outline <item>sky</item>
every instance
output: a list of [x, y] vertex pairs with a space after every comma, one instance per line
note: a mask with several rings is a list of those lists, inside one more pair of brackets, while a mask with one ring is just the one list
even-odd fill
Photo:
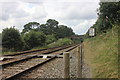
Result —
[[20, 29], [18, 30], [22, 31], [24, 25], [28, 23], [29, 22], [39, 22], [40, 24], [44, 24], [49, 19], [54, 19], [58, 21], [59, 23], [59, 25], [65, 25], [72, 28], [75, 33], [79, 35], [81, 35], [85, 34], [92, 25], [95, 24], [96, 21], [98, 16], [97, 15], [97, 10], [99, 7], [99, 0], [65, 0], [8, 0], [0, 0], [0, 31], [1, 33], [3, 29], [7, 27], [15, 26], [15, 28]]

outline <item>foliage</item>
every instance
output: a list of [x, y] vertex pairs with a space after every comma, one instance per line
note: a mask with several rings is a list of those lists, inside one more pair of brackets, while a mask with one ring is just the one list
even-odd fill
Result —
[[35, 30], [39, 28], [40, 24], [37, 22], [29, 22], [29, 23], [24, 25], [24, 30], [23, 28], [22, 34], [30, 31], [31, 30]]
[[110, 2], [108, 3], [100, 2], [100, 7], [98, 11], [100, 12], [98, 12], [99, 16], [99, 19], [97, 21], [95, 26], [99, 28], [97, 28], [98, 30], [98, 31], [102, 32], [106, 32], [107, 29], [111, 29], [113, 24], [115, 24], [120, 23], [120, 16], [119, 13], [120, 9], [119, 5], [120, 7], [120, 2]]
[[45, 34], [41, 32], [31, 31], [30, 32], [25, 34], [23, 37], [24, 40], [27, 47], [29, 47], [31, 50], [31, 48], [45, 45], [45, 41], [46, 39]]
[[56, 35], [47, 35], [46, 38], [46, 43], [49, 44], [57, 40], [55, 36]]
[[69, 37], [73, 35], [74, 35], [74, 33], [72, 29], [68, 27], [63, 25], [59, 25], [58, 28], [57, 30], [56, 28], [57, 33], [56, 33], [58, 37], [58, 38], [62, 38]]
[[47, 24], [42, 24], [40, 25], [40, 29], [38, 30], [42, 31], [47, 35], [51, 35], [56, 33], [56, 29], [58, 26], [59, 22], [53, 19], [48, 19], [46, 23]]
[[[22, 50], [26, 50], [34, 48], [43, 47], [41, 46], [47, 45], [54, 42], [60, 38], [70, 37], [70, 36], [75, 34], [72, 29], [64, 25], [59, 25], [58, 26], [59, 22], [53, 19], [48, 19], [45, 24], [41, 24], [40, 26], [40, 23], [36, 22], [30, 22], [24, 25], [24, 29], [22, 31], [20, 35], [19, 31], [13, 28], [10, 28], [10, 31], [9, 28], [3, 30], [3, 34], [4, 32], [3, 37], [4, 37], [3, 40], [3, 47], [8, 49], [11, 50], [9, 49], [14, 50], [18, 50], [18, 49]], [[58, 40], [59, 44], [62, 43], [61, 45], [64, 45], [64, 43], [63, 43], [59, 41]], [[65, 44], [66, 46], [67, 42], [67, 40]], [[11, 37], [8, 37], [9, 36]]]
[[41, 25], [37, 22], [29, 22], [29, 23], [24, 25], [24, 30], [23, 28], [22, 34], [29, 32], [32, 30], [40, 32], [42, 32], [47, 35], [52, 35], [52, 34], [56, 35], [57, 38], [61, 38], [68, 37], [75, 34], [72, 29], [64, 25], [59, 25], [58, 26], [59, 22], [53, 19], [48, 19], [45, 24], [41, 24]]
[[67, 38], [62, 38], [64, 39], [60, 39], [55, 42], [52, 43], [47, 46], [50, 47], [48, 46], [53, 47], [68, 45], [73, 44], [73, 41], [71, 39]]
[[19, 31], [13, 27], [9, 28], [7, 28], [3, 29], [2, 34], [2, 45], [3, 47], [9, 49], [17, 51], [15, 50], [21, 50], [22, 48], [23, 43], [21, 39]]
[[100, 2], [99, 15], [103, 20], [110, 23], [110, 22], [114, 24], [115, 23], [119, 23], [120, 21], [120, 14], [119, 16], [120, 10], [120, 2], [110, 2], [108, 3]]
[[46, 24], [41, 24], [39, 29], [41, 29], [39, 30], [43, 32], [47, 35], [52, 35], [53, 34], [57, 36], [57, 38], [61, 38], [68, 37], [72, 35], [74, 35], [74, 33], [72, 29], [64, 25], [59, 25], [58, 26], [59, 22], [53, 19], [49, 19], [49, 21], [48, 19]]
[[[100, 2], [100, 8], [96, 11], [98, 11], [98, 18], [96, 22], [96, 23], [91, 27], [96, 28], [96, 32], [97, 34], [106, 33], [107, 30], [112, 28], [114, 26], [112, 25], [119, 24], [120, 22], [120, 14], [119, 16], [120, 12], [120, 2]], [[88, 31], [87, 34], [88, 36]]]

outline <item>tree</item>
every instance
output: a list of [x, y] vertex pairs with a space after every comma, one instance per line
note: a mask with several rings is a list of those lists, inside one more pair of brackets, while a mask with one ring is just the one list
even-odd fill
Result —
[[57, 27], [59, 23], [59, 22], [53, 19], [48, 19], [46, 24], [49, 26], [53, 27]]
[[39, 31], [41, 31], [47, 35], [51, 34], [50, 33], [49, 29], [50, 30], [51, 29], [47, 27], [46, 24], [41, 24], [40, 27]]
[[24, 30], [23, 28], [22, 34], [30, 31], [31, 30], [38, 30], [40, 28], [40, 24], [37, 22], [29, 22], [29, 23], [24, 25]]
[[105, 32], [104, 33], [106, 32], [106, 30], [111, 29], [114, 24], [119, 24], [120, 22], [120, 14], [119, 16], [120, 12], [120, 2], [106, 2], [108, 3], [104, 2], [100, 2], [100, 8], [96, 11], [98, 11], [98, 20], [96, 22], [92, 27], [96, 28], [98, 34]]
[[99, 14], [99, 18], [101, 21], [102, 27], [101, 25], [101, 29], [100, 27], [101, 31], [104, 31], [108, 29], [111, 29], [113, 24], [115, 24], [120, 23], [120, 17], [119, 13], [120, 9], [120, 2], [110, 2], [108, 3], [100, 2], [100, 7], [98, 11], [99, 11], [98, 14]]
[[3, 29], [2, 34], [2, 44], [3, 48], [14, 50], [14, 51], [21, 50], [23, 45], [20, 35], [19, 31], [13, 27], [9, 28], [7, 28]]
[[70, 36], [74, 35], [74, 33], [72, 29], [64, 25], [59, 25], [57, 29], [56, 28], [58, 38], [70, 37]]
[[41, 24], [40, 27], [40, 31], [44, 32], [46, 35], [52, 35], [53, 34], [57, 36], [57, 38], [61, 38], [68, 37], [72, 35], [74, 35], [74, 33], [72, 29], [64, 25], [59, 25], [58, 26], [59, 22], [53, 19], [48, 19], [50, 20], [47, 20], [46, 24]]
[[119, 13], [120, 9], [120, 2], [111, 2], [107, 3], [103, 2], [100, 2], [99, 15], [101, 17], [105, 20], [112, 23], [120, 22], [120, 17]]
[[58, 26], [59, 22], [53, 19], [48, 19], [46, 23], [47, 24], [44, 24], [40, 25], [40, 31], [42, 31], [47, 35], [57, 34], [56, 33], [56, 31], [55, 31]]
[[45, 45], [46, 38], [44, 33], [41, 32], [31, 31], [30, 32], [25, 34], [23, 37], [23, 38], [25, 42], [27, 44], [25, 45], [29, 47], [29, 49], [36, 47]]

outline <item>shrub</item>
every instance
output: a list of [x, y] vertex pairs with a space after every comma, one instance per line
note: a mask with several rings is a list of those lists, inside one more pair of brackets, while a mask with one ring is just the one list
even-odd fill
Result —
[[23, 43], [21, 39], [19, 31], [13, 27], [9, 28], [7, 28], [3, 29], [2, 34], [2, 44], [3, 48], [4, 48], [15, 51], [21, 50], [22, 48]]
[[46, 43], [49, 44], [56, 41], [57, 40], [55, 36], [56, 35], [47, 35], [46, 38]]
[[28, 47], [26, 48], [31, 48], [29, 49], [36, 47], [45, 45], [45, 42], [46, 38], [44, 33], [40, 32], [31, 31], [23, 35], [23, 38], [25, 42], [25, 45]]
[[50, 47], [55, 47], [67, 45], [73, 44], [73, 41], [71, 39], [67, 38], [62, 38], [64, 39], [60, 39], [55, 42], [48, 45]]

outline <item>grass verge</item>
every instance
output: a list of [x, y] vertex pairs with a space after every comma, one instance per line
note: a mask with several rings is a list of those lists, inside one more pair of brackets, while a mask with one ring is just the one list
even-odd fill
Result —
[[106, 31], [108, 32], [100, 35], [97, 35], [96, 37], [85, 40], [84, 45], [85, 58], [89, 65], [91, 66], [93, 78], [118, 78], [118, 57], [119, 59], [118, 54], [118, 47], [119, 45], [120, 46], [119, 44], [118, 46], [118, 31], [119, 26], [114, 26], [114, 28], [110, 30]]

